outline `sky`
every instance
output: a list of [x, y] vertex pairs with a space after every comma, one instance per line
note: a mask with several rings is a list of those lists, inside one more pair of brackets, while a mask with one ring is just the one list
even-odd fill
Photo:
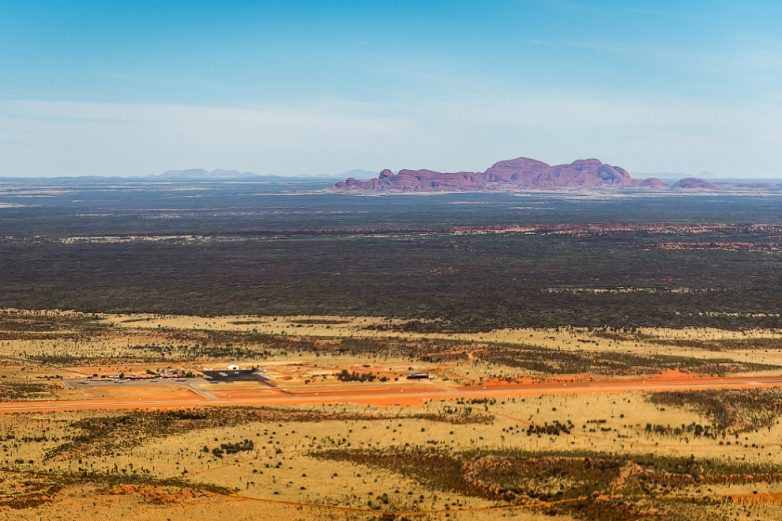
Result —
[[703, 174], [716, 177], [782, 177], [782, 32], [782, 1], [487, 0], [213, 0], [62, 1], [0, 0], [0, 176], [149, 175], [170, 169], [221, 168], [280, 175], [333, 175], [352, 169], [415, 168], [482, 171], [498, 160], [524, 156], [556, 164], [593, 156], [637, 173]]

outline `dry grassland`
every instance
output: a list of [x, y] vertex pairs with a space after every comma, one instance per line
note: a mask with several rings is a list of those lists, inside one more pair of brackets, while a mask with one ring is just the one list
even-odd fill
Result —
[[[333, 392], [382, 393], [414, 388], [462, 389], [465, 385], [639, 379], [667, 382], [708, 375], [781, 375], [782, 332], [773, 330], [727, 331], [709, 329], [653, 330], [518, 329], [469, 334], [425, 334], [404, 331], [405, 322], [369, 317], [183, 317], [5, 310], [0, 313], [0, 401], [204, 399], [203, 405], [181, 409], [59, 411], [0, 415], [0, 519], [190, 519], [239, 520], [266, 517], [307, 520], [412, 519], [486, 520], [491, 519], [782, 519], [782, 392], [776, 389], [682, 390], [670, 393], [642, 392], [581, 393], [418, 400], [408, 405], [323, 402], [252, 407], [205, 407], [215, 398]], [[269, 382], [208, 383], [199, 371], [234, 363], [262, 368]], [[118, 383], [108, 375], [135, 375], [163, 368], [193, 372], [188, 378]], [[429, 372], [435, 379], [412, 383], [405, 378], [411, 372]]]

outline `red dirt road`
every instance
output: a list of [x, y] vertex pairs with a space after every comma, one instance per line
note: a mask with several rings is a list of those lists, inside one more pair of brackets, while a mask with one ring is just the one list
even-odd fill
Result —
[[[461, 398], [502, 397], [553, 394], [640, 392], [686, 390], [766, 388], [773, 387], [782, 387], [782, 376], [734, 377], [693, 377], [671, 379], [655, 378], [624, 380], [524, 383], [519, 384], [495, 383], [466, 387], [442, 387], [432, 386], [428, 388], [418, 385], [359, 389], [354, 385], [322, 392], [260, 393], [255, 397], [243, 393], [242, 397], [209, 399], [194, 394], [187, 398], [176, 397], [181, 389], [173, 386], [158, 385], [160, 398], [151, 399], [148, 392], [144, 397], [133, 396], [133, 388], [127, 387], [127, 398], [9, 402], [0, 402], [0, 413], [15, 413], [123, 409], [173, 409], [203, 406], [255, 406], [289, 404], [358, 403], [386, 406], [419, 404], [424, 400], [440, 400]], [[166, 396], [167, 390], [175, 396]]]

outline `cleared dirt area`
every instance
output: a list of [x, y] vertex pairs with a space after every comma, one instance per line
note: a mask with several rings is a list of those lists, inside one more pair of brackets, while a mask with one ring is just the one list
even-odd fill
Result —
[[198, 406], [225, 407], [295, 404], [360, 403], [383, 407], [399, 405], [417, 405], [429, 400], [472, 399], [559, 394], [577, 394], [737, 389], [761, 389], [782, 387], [782, 376], [727, 377], [723, 378], [682, 376], [678, 378], [625, 379], [610, 381], [580, 381], [516, 384], [492, 382], [466, 387], [453, 387], [410, 385], [404, 384], [391, 387], [374, 386], [358, 389], [354, 386], [334, 386], [317, 390], [279, 393], [271, 390], [247, 387], [206, 393], [171, 385], [140, 385], [88, 390], [90, 394], [95, 394], [97, 399], [73, 400], [31, 400], [20, 402], [0, 402], [0, 413], [11, 413], [64, 410], [145, 409], [183, 408]]

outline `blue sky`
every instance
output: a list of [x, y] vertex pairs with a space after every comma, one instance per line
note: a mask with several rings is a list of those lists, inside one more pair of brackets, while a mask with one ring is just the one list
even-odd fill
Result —
[[782, 135], [782, 3], [771, 1], [737, 2], [717, 1], [434, 0], [140, 1], [4, 1], [0, 2], [0, 175], [144, 175], [172, 168], [234, 168], [262, 173], [299, 175], [332, 174], [355, 168], [418, 168], [483, 170], [496, 160], [524, 155], [554, 163], [595, 156], [637, 172], [710, 172], [721, 177], [782, 177], [778, 161]]

